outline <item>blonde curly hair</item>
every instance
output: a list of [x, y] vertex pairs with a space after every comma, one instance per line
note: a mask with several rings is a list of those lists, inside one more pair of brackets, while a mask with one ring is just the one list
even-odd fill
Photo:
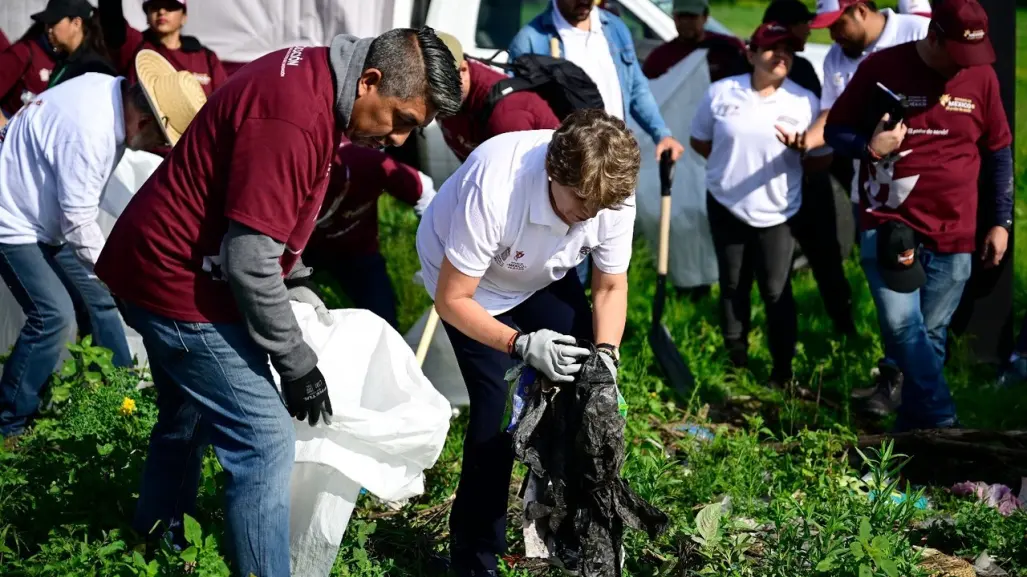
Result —
[[588, 211], [593, 215], [603, 208], [617, 209], [633, 194], [637, 184], [641, 158], [638, 142], [624, 122], [600, 109], [581, 109], [570, 114], [555, 132], [548, 148], [546, 162], [546, 171], [552, 180], [574, 190]]

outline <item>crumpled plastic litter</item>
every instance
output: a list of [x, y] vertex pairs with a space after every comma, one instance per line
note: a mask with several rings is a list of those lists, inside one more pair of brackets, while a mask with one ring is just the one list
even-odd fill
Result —
[[950, 490], [956, 496], [974, 496], [981, 502], [996, 509], [1002, 516], [1009, 516], [1019, 509], [1027, 510], [1027, 506], [1017, 497], [1009, 487], [1001, 484], [989, 484], [982, 482], [966, 482], [954, 484]]
[[989, 554], [986, 550], [978, 556], [973, 564], [977, 577], [1006, 577], [1010, 574], [999, 566]]
[[522, 371], [518, 376], [518, 389], [521, 382], [527, 387], [521, 391], [521, 409], [512, 415], [514, 453], [530, 470], [523, 487], [525, 548], [528, 557], [545, 558], [552, 564], [585, 577], [620, 577], [623, 564], [623, 532], [625, 526], [646, 532], [652, 540], [665, 530], [668, 523], [667, 516], [635, 494], [621, 474], [625, 458], [624, 430], [626, 421], [620, 410], [619, 394], [614, 376], [590, 343], [578, 343], [592, 350], [575, 382], [567, 385], [556, 385], [534, 372]]

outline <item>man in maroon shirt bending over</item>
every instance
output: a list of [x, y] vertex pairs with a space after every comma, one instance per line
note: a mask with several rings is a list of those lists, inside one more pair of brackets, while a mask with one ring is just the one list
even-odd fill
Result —
[[[299, 260], [314, 227], [330, 178], [332, 160], [344, 136], [355, 143], [377, 147], [402, 144], [413, 130], [459, 109], [459, 80], [451, 54], [430, 28], [393, 30], [371, 40], [339, 34], [329, 47], [294, 47], [272, 52], [241, 69], [211, 96], [163, 163], [135, 195], [110, 234], [94, 271], [122, 302], [126, 321], [143, 336], [158, 394], [159, 417], [153, 430], [134, 524], [145, 534], [159, 522], [181, 543], [181, 516], [194, 510], [202, 456], [210, 443], [228, 474], [226, 520], [235, 574], [269, 576], [289, 575], [289, 488], [296, 432], [290, 415], [313, 425], [332, 414], [327, 387], [291, 309], [290, 299], [323, 306], [309, 287], [309, 271]], [[281, 377], [281, 394], [274, 384], [271, 365]]]
[[642, 70], [646, 77], [652, 79], [660, 76], [697, 49], [702, 48], [708, 49], [707, 58], [711, 81], [715, 82], [721, 79], [748, 71], [745, 45], [738, 39], [704, 30], [710, 12], [708, 0], [674, 0], [672, 11], [678, 35], [675, 39], [663, 44], [652, 51], [642, 66]]
[[[978, 0], [948, 0], [936, 3], [927, 38], [880, 51], [866, 58], [826, 119], [828, 144], [850, 157], [862, 159], [859, 179], [862, 265], [876, 304], [886, 356], [895, 359], [904, 376], [897, 429], [950, 427], [958, 424], [955, 407], [943, 374], [946, 331], [970, 274], [976, 246], [979, 173], [995, 188], [994, 201], [983, 207], [992, 222], [978, 256], [986, 266], [997, 266], [1005, 254], [1012, 214], [1012, 173], [1011, 135], [992, 64], [996, 58], [988, 37], [988, 19]], [[892, 128], [886, 122], [900, 109], [905, 120]], [[898, 96], [901, 108], [897, 108], [885, 89]]]
[[505, 96], [497, 102], [486, 122], [482, 122], [481, 115], [492, 85], [507, 77], [484, 64], [465, 59], [460, 41], [445, 32], [438, 34], [453, 54], [459, 68], [461, 83], [462, 104], [459, 113], [439, 121], [445, 141], [462, 163], [478, 145], [496, 135], [510, 132], [547, 129], [557, 129], [561, 124], [547, 102], [537, 93], [530, 91], [519, 91]]
[[328, 271], [357, 308], [368, 309], [398, 329], [396, 296], [387, 272], [385, 260], [379, 249], [378, 200], [384, 191], [414, 208], [419, 217], [435, 194], [433, 184], [427, 176], [375, 149], [345, 144], [337, 152], [328, 189], [313, 233], [305, 253], [304, 262], [315, 269]]

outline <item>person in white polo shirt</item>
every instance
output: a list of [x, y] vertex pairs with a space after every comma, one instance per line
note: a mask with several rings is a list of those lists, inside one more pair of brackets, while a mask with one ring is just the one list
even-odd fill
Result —
[[[830, 110], [848, 85], [859, 66], [868, 55], [893, 46], [926, 38], [930, 20], [917, 15], [896, 13], [889, 9], [878, 10], [874, 2], [867, 0], [818, 0], [817, 16], [811, 24], [812, 28], [828, 28], [835, 43], [830, 48], [823, 64], [824, 80], [820, 113], [815, 130], [823, 130]], [[869, 388], [858, 388], [853, 391], [853, 398], [861, 402], [862, 409], [882, 417], [895, 409], [901, 397], [902, 375], [893, 359], [883, 358], [878, 361], [874, 385]], [[859, 232], [859, 194], [856, 178], [859, 173], [859, 159], [853, 159], [851, 180], [849, 184], [857, 235]], [[838, 170], [836, 174], [848, 176], [848, 171]]]
[[142, 150], [167, 142], [166, 128], [183, 130], [204, 100], [202, 88], [194, 78], [182, 79], [162, 57], [149, 50], [140, 52], [139, 61], [158, 59], [171, 72], [158, 80], [132, 85], [124, 78], [89, 72], [45, 91], [23, 107], [0, 132], [0, 275], [28, 317], [0, 378], [0, 436], [18, 435], [40, 403], [39, 393], [56, 365], [75, 313], [74, 302], [85, 304], [94, 344], [111, 349], [115, 366], [129, 367], [133, 364], [114, 299], [92, 271], [106, 240], [96, 220], [103, 190], [126, 148]]
[[[609, 364], [616, 365], [627, 312], [627, 271], [630, 260], [635, 213], [634, 196], [641, 156], [636, 140], [623, 121], [595, 108], [569, 114], [559, 129], [515, 132], [499, 135], [481, 144], [443, 185], [423, 215], [417, 234], [417, 249], [426, 286], [451, 341], [470, 397], [470, 419], [465, 440], [461, 478], [450, 519], [452, 564], [458, 575], [496, 575], [497, 557], [505, 551], [506, 509], [513, 456], [509, 435], [501, 431], [509, 392], [504, 375], [520, 359], [556, 382], [572, 382], [589, 350], [576, 345], [593, 342]], [[588, 302], [574, 267], [592, 255], [592, 308]]]
[[931, 18], [932, 14], [932, 8], [928, 0], [899, 0], [897, 8], [900, 14], [909, 14], [916, 15], [928, 18]]
[[797, 320], [790, 279], [794, 242], [790, 226], [802, 202], [803, 158], [806, 149], [822, 146], [824, 136], [807, 132], [819, 109], [818, 96], [787, 78], [796, 52], [803, 42], [782, 25], [772, 22], [761, 25], [751, 37], [748, 54], [754, 72], [727, 78], [711, 84], [692, 121], [691, 146], [707, 160], [708, 216], [718, 261], [720, 284], [721, 329], [731, 362], [738, 367], [746, 367], [750, 322], [750, 290], [755, 275], [765, 305], [773, 367], [770, 377], [770, 386], [787, 387], [793, 381], [792, 365], [797, 337]]

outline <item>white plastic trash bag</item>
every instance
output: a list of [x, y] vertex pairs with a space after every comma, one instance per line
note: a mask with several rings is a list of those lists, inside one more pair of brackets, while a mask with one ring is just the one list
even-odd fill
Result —
[[293, 302], [292, 307], [307, 343], [318, 354], [318, 366], [327, 383], [334, 413], [330, 425], [309, 426], [306, 422], [295, 421], [297, 440], [291, 491], [290, 545], [293, 577], [328, 577], [361, 487], [384, 501], [400, 501], [424, 492], [423, 471], [433, 466], [441, 453], [448, 433], [451, 407], [442, 394], [436, 391], [417, 365], [414, 354], [401, 335], [379, 317], [366, 310], [331, 310], [335, 322], [330, 328], [320, 324], [312, 305]]
[[[718, 281], [718, 267], [706, 212], [705, 162], [688, 144], [692, 119], [710, 84], [710, 80], [705, 48], [693, 52], [663, 75], [650, 81], [650, 86], [662, 114], [673, 134], [685, 147], [686, 151], [676, 164], [672, 190], [672, 215], [670, 227], [669, 278], [674, 286], [688, 288], [712, 284]], [[660, 189], [659, 164], [655, 157], [655, 144], [633, 120], [628, 123], [638, 137], [642, 158], [642, 162], [636, 194], [636, 223], [648, 242], [655, 256], [658, 247], [660, 212]]]

